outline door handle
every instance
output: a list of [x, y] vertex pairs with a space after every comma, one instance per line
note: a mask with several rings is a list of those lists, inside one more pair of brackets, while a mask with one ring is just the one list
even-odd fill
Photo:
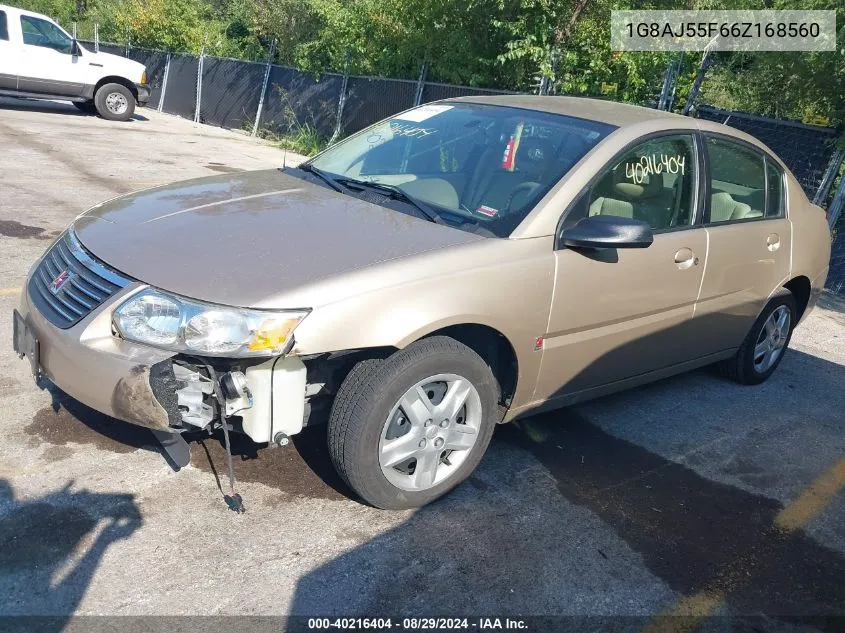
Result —
[[698, 265], [699, 260], [691, 249], [685, 247], [678, 250], [675, 254], [674, 261], [681, 270], [687, 269], [694, 265]]
[[780, 239], [778, 234], [772, 232], [767, 238], [766, 242], [768, 250], [772, 252], [776, 251], [780, 246]]

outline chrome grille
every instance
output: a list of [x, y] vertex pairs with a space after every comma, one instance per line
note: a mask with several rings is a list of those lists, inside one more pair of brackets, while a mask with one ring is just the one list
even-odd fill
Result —
[[119, 290], [127, 285], [131, 280], [95, 258], [85, 250], [70, 229], [46, 253], [29, 280], [28, 288], [30, 299], [45, 318], [54, 325], [63, 329], [72, 327]]

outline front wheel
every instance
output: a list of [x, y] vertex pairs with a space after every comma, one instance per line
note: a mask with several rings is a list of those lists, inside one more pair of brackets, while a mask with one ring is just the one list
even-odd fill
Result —
[[127, 121], [133, 116], [136, 103], [135, 97], [127, 87], [120, 84], [111, 83], [103, 86], [96, 93], [94, 101], [97, 112], [105, 119], [116, 121]]
[[329, 452], [338, 473], [366, 502], [383, 509], [403, 509], [422, 506], [447, 493], [469, 476], [485, 453], [494, 429], [499, 388], [487, 364], [470, 348], [449, 337], [432, 337], [417, 342], [383, 360], [367, 360], [356, 365], [341, 386], [335, 399], [328, 426]]

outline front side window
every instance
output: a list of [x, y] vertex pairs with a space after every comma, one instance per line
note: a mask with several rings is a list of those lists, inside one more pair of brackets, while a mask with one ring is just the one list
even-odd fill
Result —
[[589, 216], [600, 215], [613, 215], [644, 221], [656, 232], [691, 226], [695, 217], [696, 159], [693, 137], [685, 134], [657, 137], [636, 146], [627, 152], [603, 172], [589, 191], [586, 212]]
[[711, 194], [709, 223], [713, 224], [764, 217], [764, 211], [766, 196], [766, 177], [763, 154], [740, 144], [719, 138], [707, 137], [706, 141], [711, 177]]
[[767, 158], [766, 165], [767, 192], [765, 217], [772, 218], [783, 217], [785, 208], [783, 190], [783, 186], [784, 176], [782, 171], [774, 162]]
[[509, 235], [536, 204], [579, 160], [615, 128], [610, 125], [566, 116], [516, 108], [466, 103], [438, 103], [420, 107], [387, 119], [337, 144], [312, 161], [314, 167], [342, 182], [354, 181], [392, 186], [428, 205], [449, 224], [469, 230], [474, 226], [501, 238]]
[[9, 41], [7, 18], [5, 11], [0, 11], [0, 40]]
[[72, 39], [58, 27], [54, 24], [48, 21], [30, 16], [20, 16], [24, 44], [29, 45], [50, 48], [62, 53], [71, 54], [72, 50]]

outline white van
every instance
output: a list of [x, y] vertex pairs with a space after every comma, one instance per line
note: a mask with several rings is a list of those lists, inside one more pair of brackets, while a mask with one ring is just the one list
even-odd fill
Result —
[[47, 16], [0, 4], [0, 95], [42, 99], [58, 99], [72, 101], [80, 110], [99, 113], [105, 119], [123, 121], [132, 118], [136, 105], [144, 106], [149, 100], [150, 93], [144, 65], [122, 57], [106, 53], [89, 51]]

